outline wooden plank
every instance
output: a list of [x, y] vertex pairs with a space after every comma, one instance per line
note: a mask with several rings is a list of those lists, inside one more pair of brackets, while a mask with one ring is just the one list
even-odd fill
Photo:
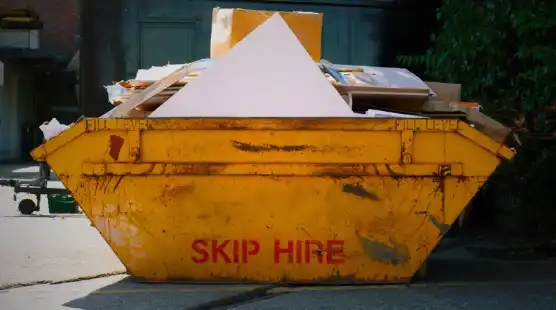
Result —
[[461, 101], [461, 84], [444, 83], [436, 82], [424, 81], [432, 90], [436, 95], [436, 99], [443, 100], [457, 101]]
[[472, 109], [462, 104], [430, 100], [424, 103], [422, 107], [422, 111], [426, 112], [435, 113], [448, 113], [459, 112], [467, 114]]
[[[125, 81], [121, 81], [117, 83], [121, 86], [126, 88], [130, 88], [145, 89], [155, 83], [157, 81], [149, 80], [129, 80]], [[180, 79], [174, 83], [171, 87], [172, 88], [181, 88], [185, 85], [190, 81], [195, 79], [197, 77], [192, 77], [190, 78], [187, 77]]]
[[135, 108], [167, 88], [172, 85], [186, 75], [187, 75], [191, 64], [186, 64], [169, 75], [162, 79], [157, 81], [145, 89], [145, 90], [138, 93], [134, 94], [127, 100], [109, 113], [106, 114], [102, 117], [112, 118], [125, 117], [129, 117], [129, 112]]
[[495, 141], [500, 143], [504, 143], [506, 139], [511, 132], [511, 129], [507, 127], [495, 120], [480, 112], [476, 111], [470, 108], [466, 118], [469, 122], [475, 126], [475, 128]]
[[501, 143], [503, 143], [512, 130], [486, 115], [474, 109], [463, 104], [430, 101], [425, 103], [422, 111], [429, 112], [460, 112], [465, 113], [467, 121], [475, 126], [475, 128], [495, 141]]
[[407, 97], [428, 98], [429, 94], [429, 89], [413, 88], [401, 88], [387, 87], [373, 86], [351, 85], [346, 85], [334, 84], [334, 87], [342, 94], [351, 93], [355, 97], [374, 97], [378, 96], [399, 97]]

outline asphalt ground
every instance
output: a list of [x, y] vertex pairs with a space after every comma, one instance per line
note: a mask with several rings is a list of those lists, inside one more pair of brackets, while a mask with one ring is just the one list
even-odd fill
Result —
[[332, 286], [286, 287], [239, 285], [155, 285], [139, 284], [124, 276], [118, 276], [54, 285], [42, 285], [13, 289], [0, 292], [0, 309], [186, 309], [425, 309], [556, 309], [556, 282], [535, 281], [531, 282], [475, 282], [453, 283], [422, 283], [410, 285], [383, 286]]

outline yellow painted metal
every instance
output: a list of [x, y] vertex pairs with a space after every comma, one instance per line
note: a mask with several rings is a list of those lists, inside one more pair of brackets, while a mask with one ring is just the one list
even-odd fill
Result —
[[146, 281], [328, 282], [333, 283], [372, 282], [408, 282], [462, 210], [502, 160], [513, 158], [514, 152], [458, 120], [416, 119], [354, 119], [85, 119], [31, 152], [35, 159], [47, 161], [133, 276]]

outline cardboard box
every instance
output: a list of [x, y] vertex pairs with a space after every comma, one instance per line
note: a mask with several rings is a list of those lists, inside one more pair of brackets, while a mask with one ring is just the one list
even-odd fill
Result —
[[436, 95], [435, 99], [439, 100], [454, 101], [461, 102], [461, 84], [455, 84], [435, 82], [431, 82], [425, 81], [427, 85]]
[[441, 101], [453, 101], [457, 103], [446, 104], [443, 102], [436, 102], [433, 100], [426, 103], [424, 108], [430, 112], [440, 110], [446, 107], [459, 110], [465, 113], [467, 121], [472, 124], [475, 128], [495, 141], [501, 143], [503, 143], [511, 132], [511, 129], [475, 109], [470, 106], [471, 103], [461, 102], [461, 84], [455, 84], [435, 82], [425, 82], [436, 95], [435, 99]]
[[[213, 8], [213, 15], [211, 37], [211, 58], [215, 58], [224, 54], [272, 15], [277, 12], [273, 11], [262, 11], [238, 9], [231, 9]], [[321, 56], [322, 26], [323, 13], [297, 12], [278, 12], [282, 17], [311, 56], [316, 61], [321, 61]]]

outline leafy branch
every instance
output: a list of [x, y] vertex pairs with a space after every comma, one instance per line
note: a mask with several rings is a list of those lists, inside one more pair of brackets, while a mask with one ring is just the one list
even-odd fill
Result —
[[529, 227], [527, 221], [536, 222], [534, 232], [549, 231], [556, 233], [554, 226], [543, 221], [543, 217], [556, 215], [552, 202], [556, 197], [556, 191], [545, 191], [544, 186], [556, 183], [556, 46], [553, 42], [556, 37], [556, 0], [445, 0], [435, 16], [443, 24], [438, 33], [431, 35], [432, 47], [422, 55], [400, 55], [396, 60], [403, 66], [411, 69], [424, 68], [427, 79], [462, 84], [462, 96], [463, 100], [480, 102], [488, 114], [509, 126], [519, 133], [524, 145], [513, 162], [501, 168], [491, 181], [485, 194], [491, 198], [493, 207], [510, 212], [525, 226]]

